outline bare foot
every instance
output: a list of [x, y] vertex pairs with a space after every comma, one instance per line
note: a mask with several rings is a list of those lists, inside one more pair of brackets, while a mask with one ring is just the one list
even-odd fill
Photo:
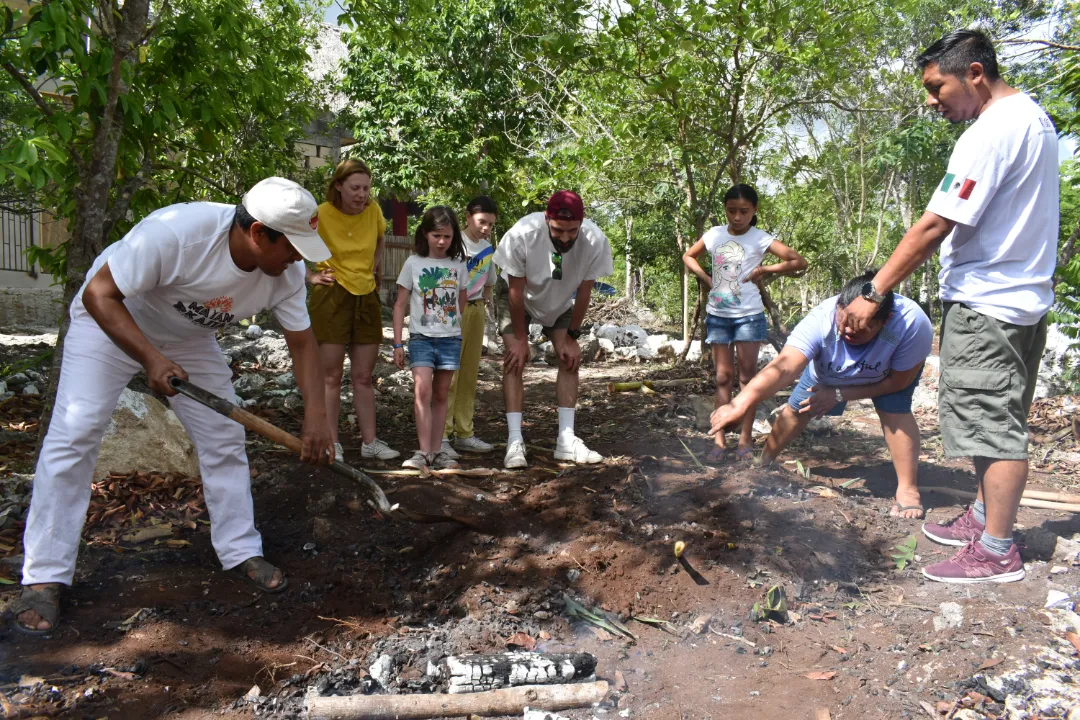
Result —
[[893, 506], [890, 510], [889, 516], [906, 519], [918, 519], [923, 518], [925, 514], [921, 504], [921, 498], [918, 490], [898, 489]]
[[[46, 631], [52, 629], [52, 625], [33, 610], [28, 610], [16, 616], [16, 621], [26, 628], [42, 631]], [[60, 583], [45, 583], [26, 586], [35, 590], [41, 590], [50, 587], [60, 587]]]

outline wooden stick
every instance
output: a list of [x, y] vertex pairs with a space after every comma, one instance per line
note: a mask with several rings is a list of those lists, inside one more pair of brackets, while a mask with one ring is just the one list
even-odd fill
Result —
[[416, 720], [474, 715], [487, 716], [520, 715], [525, 707], [554, 711], [590, 706], [603, 700], [608, 691], [608, 684], [605, 680], [591, 683], [543, 686], [526, 686], [468, 694], [361, 695], [320, 697], [309, 695], [306, 700], [306, 707], [311, 720], [346, 720], [363, 718], [367, 720]]
[[1071, 495], [1066, 493], [1042, 491], [1025, 489], [1022, 495], [1022, 497], [1040, 500], [1044, 500], [1070, 504], [1080, 504], [1080, 495]]
[[[1067, 512], [1080, 513], [1080, 504], [1074, 504], [1022, 497], [1020, 501], [1021, 506], [1039, 509], [1057, 510]], [[963, 499], [974, 499], [977, 495], [973, 492], [944, 487], [934, 486], [928, 487], [920, 487], [919, 490], [938, 492]]]

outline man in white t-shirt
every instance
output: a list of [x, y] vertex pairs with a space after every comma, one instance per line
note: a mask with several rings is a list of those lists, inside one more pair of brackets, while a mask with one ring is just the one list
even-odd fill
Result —
[[584, 208], [581, 198], [574, 192], [565, 190], [554, 193], [549, 200], [546, 213], [532, 213], [519, 220], [502, 238], [494, 256], [494, 263], [502, 270], [495, 292], [499, 327], [505, 341], [503, 389], [509, 431], [504, 467], [519, 468], [527, 466], [525, 445], [521, 432], [523, 400], [523, 370], [529, 359], [528, 326], [534, 321], [543, 326], [543, 332], [553, 343], [559, 362], [556, 384], [559, 430], [554, 456], [558, 460], [580, 463], [599, 463], [603, 457], [588, 448], [574, 433], [574, 419], [578, 390], [578, 375], [581, 353], [577, 340], [590, 300], [594, 281], [613, 272], [611, 248], [605, 234], [592, 222], [584, 218]]
[[963, 548], [955, 557], [922, 570], [929, 579], [952, 583], [1009, 582], [1024, 578], [1023, 564], [1012, 534], [1015, 518], [1028, 473], [1028, 416], [1046, 335], [1047, 313], [1054, 300], [1053, 277], [1059, 228], [1059, 180], [1057, 137], [1053, 124], [1035, 101], [1001, 81], [992, 42], [982, 33], [962, 29], [934, 43], [918, 59], [930, 105], [952, 123], [975, 120], [957, 142], [944, 177], [920, 220], [909, 230], [885, 266], [848, 310], [850, 327], [860, 329], [873, 314], [881, 296], [911, 274], [941, 246], [940, 286], [944, 309], [941, 338], [940, 426], [947, 456], [972, 458], [978, 483], [978, 499], [963, 515], [943, 524], [925, 524], [922, 531], [934, 541]]
[[266, 592], [280, 592], [288, 586], [283, 573], [263, 559], [261, 536], [255, 527], [244, 429], [239, 424], [179, 394], [168, 384], [171, 377], [186, 379], [218, 395], [233, 399], [232, 372], [223, 358], [214, 333], [221, 327], [270, 307], [283, 328], [305, 404], [302, 460], [313, 463], [326, 462], [333, 452], [325, 411], [322, 371], [305, 304], [304, 259], [316, 263], [331, 255], [317, 233], [318, 205], [310, 192], [284, 178], [269, 178], [252, 187], [238, 206], [201, 202], [173, 205], [152, 213], [98, 257], [71, 308], [54, 411], [38, 462], [24, 538], [23, 595], [10, 609], [16, 629], [31, 634], [49, 634], [58, 623], [60, 586], [71, 584], [101, 440], [119, 396], [132, 377], [142, 368], [152, 389], [171, 397], [169, 401], [197, 448], [213, 546], [223, 567]]

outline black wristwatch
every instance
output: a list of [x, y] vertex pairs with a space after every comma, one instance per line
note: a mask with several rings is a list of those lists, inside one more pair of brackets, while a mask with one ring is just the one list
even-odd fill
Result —
[[576, 340], [580, 337], [581, 333], [581, 329], [571, 329], [567, 328], [567, 335], [572, 338]]
[[875, 288], [872, 281], [865, 282], [861, 289], [861, 297], [875, 304], [880, 304], [885, 299], [885, 295], [878, 293]]

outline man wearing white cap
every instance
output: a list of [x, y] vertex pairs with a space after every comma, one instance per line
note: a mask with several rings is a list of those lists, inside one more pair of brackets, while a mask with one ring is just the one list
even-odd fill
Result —
[[323, 376], [305, 304], [304, 261], [325, 261], [331, 254], [317, 233], [318, 207], [312, 195], [294, 182], [272, 176], [255, 185], [237, 206], [204, 202], [171, 205], [149, 215], [97, 258], [72, 306], [55, 406], [37, 466], [24, 538], [23, 595], [9, 610], [16, 630], [32, 634], [50, 633], [58, 622], [60, 586], [72, 584], [80, 534], [90, 498], [91, 481], [103, 435], [120, 394], [135, 373], [144, 368], [150, 388], [165, 394], [197, 448], [214, 549], [224, 567], [266, 592], [281, 592], [288, 584], [282, 572], [263, 559], [261, 537], [255, 526], [243, 427], [176, 392], [169, 386], [169, 377], [187, 379], [213, 393], [233, 398], [232, 375], [215, 339], [217, 329], [270, 307], [283, 328], [305, 404], [302, 460], [324, 463], [332, 452], [323, 396]]

